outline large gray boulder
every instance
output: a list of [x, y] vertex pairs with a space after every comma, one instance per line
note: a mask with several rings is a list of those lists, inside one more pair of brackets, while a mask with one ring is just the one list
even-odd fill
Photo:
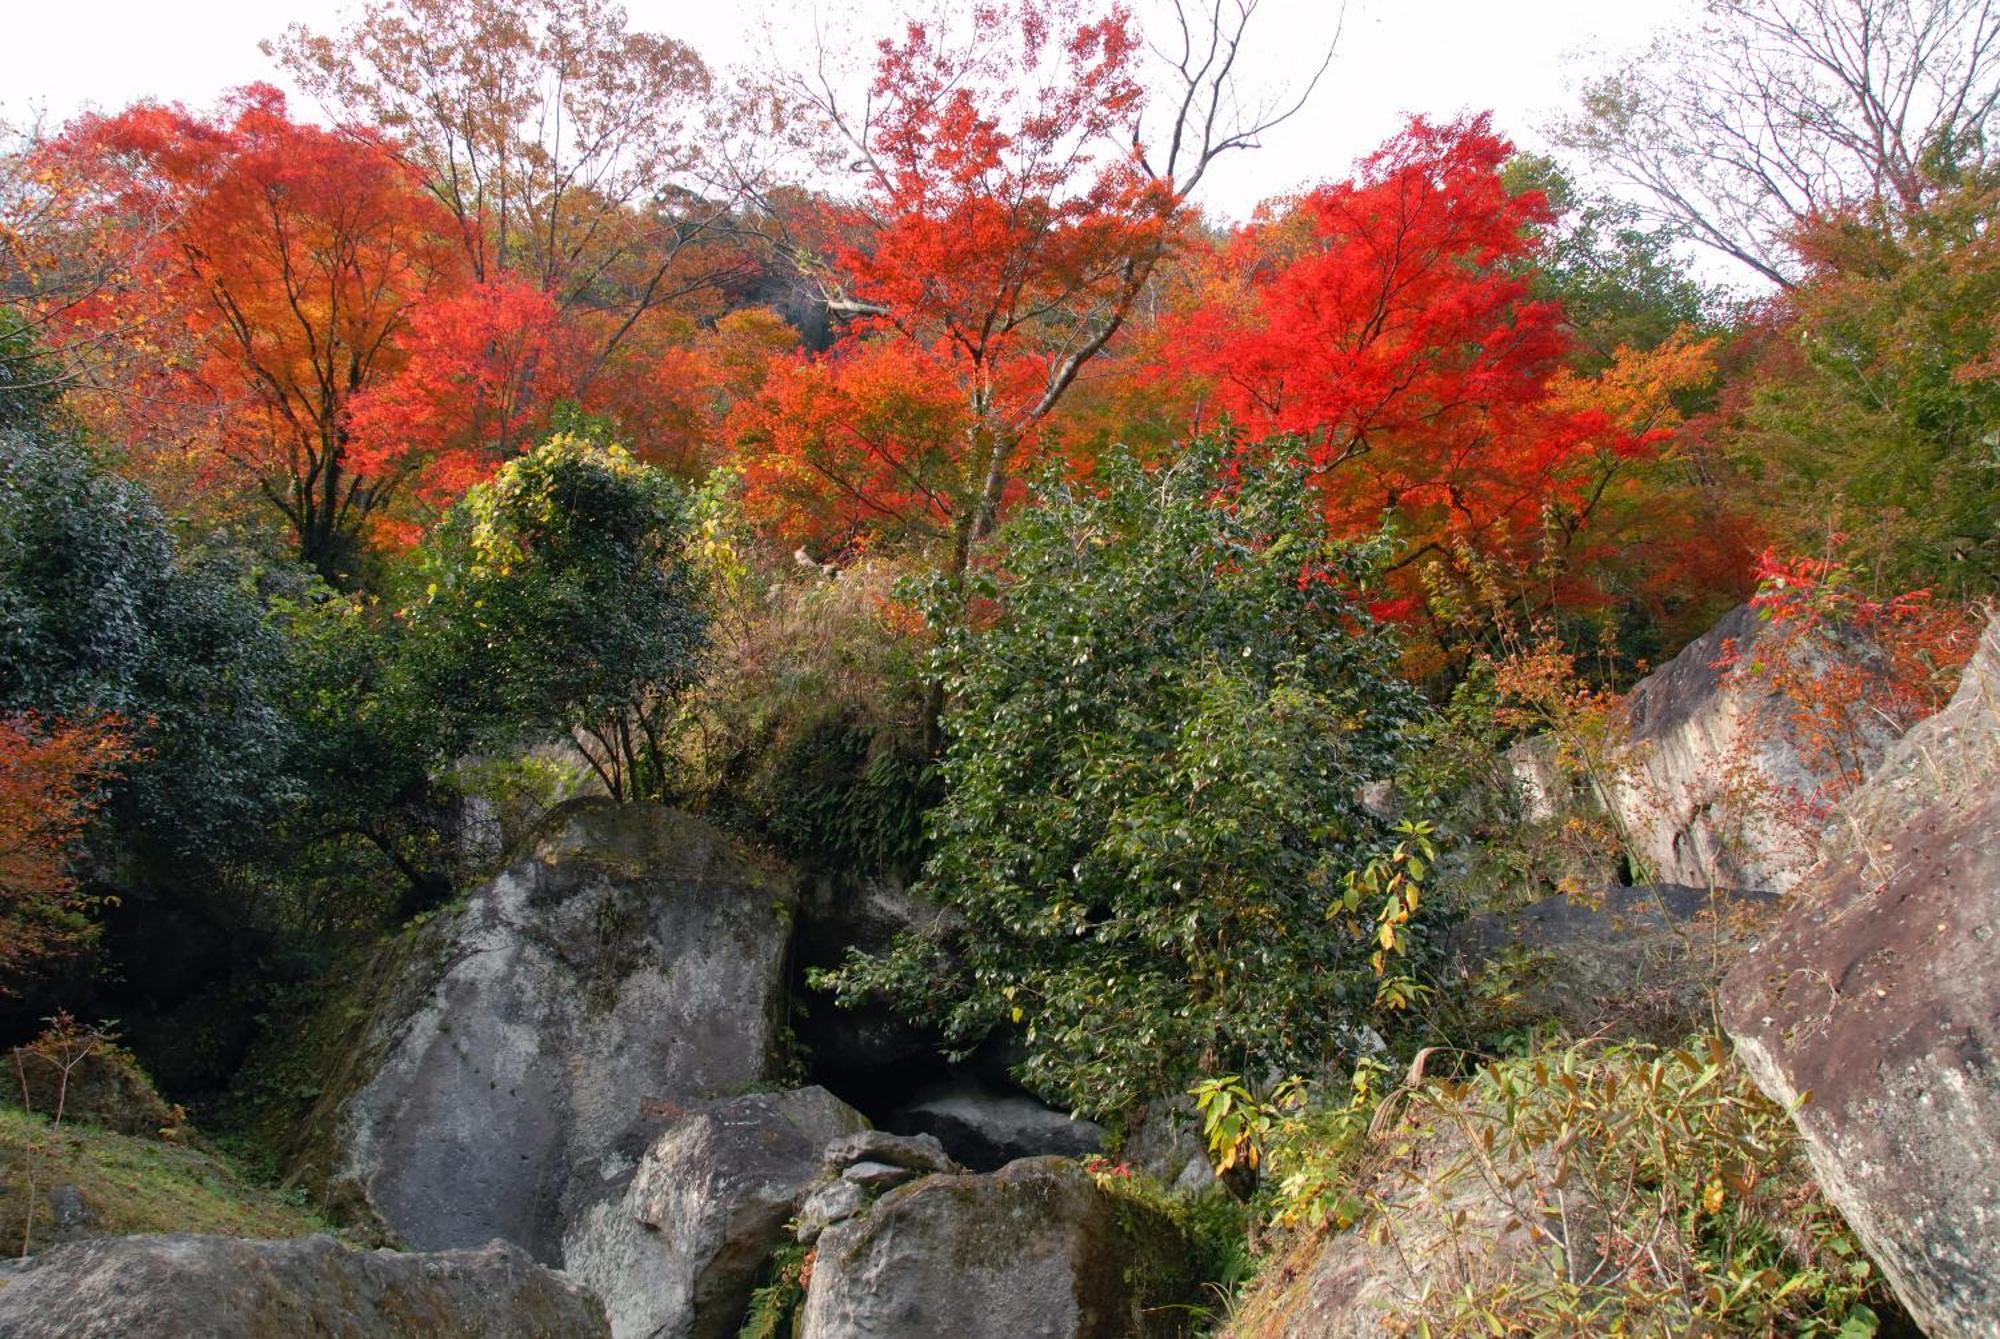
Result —
[[59, 1247], [0, 1272], [0, 1333], [14, 1339], [268, 1339], [276, 1336], [372, 1339], [422, 1335], [427, 1339], [592, 1339], [610, 1334], [602, 1308], [591, 1294], [507, 1244], [427, 1255], [348, 1249], [326, 1236], [272, 1242], [178, 1234], [105, 1238]]
[[[1815, 857], [1825, 800], [1841, 786], [1830, 761], [1801, 746], [1788, 703], [1763, 676], [1744, 668], [1726, 674], [1717, 664], [1733, 649], [1746, 667], [1754, 664], [1769, 625], [1748, 605], [1737, 608], [1634, 688], [1625, 702], [1630, 743], [1617, 777], [1605, 778], [1598, 800], [1610, 810], [1647, 878], [1665, 884], [1781, 892], [1794, 886]], [[1563, 783], [1542, 741], [1528, 741], [1507, 755], [1532, 817], [1547, 818], [1562, 798]], [[1874, 652], [1869, 645], [1824, 637], [1805, 652], [1825, 662], [1864, 663]], [[1870, 765], [1898, 733], [1885, 722], [1865, 729], [1855, 744]]]
[[827, 1226], [818, 1241], [802, 1323], [802, 1339], [1120, 1339], [1181, 1334], [1194, 1281], [1185, 1237], [1170, 1220], [1135, 1201], [1118, 1201], [1073, 1162], [1048, 1158], [1023, 1160], [986, 1175], [932, 1175], [887, 1192], [868, 1212]]
[[821, 1176], [827, 1144], [865, 1128], [865, 1119], [820, 1087], [704, 1102], [656, 1138], [636, 1168], [612, 1179], [595, 1202], [577, 1212], [564, 1238], [564, 1265], [570, 1275], [593, 1289], [606, 1303], [615, 1339], [725, 1339], [738, 1331], [757, 1276], [805, 1197]]
[[498, 1237], [518, 1243], [546, 1263], [559, 1258], [563, 1196], [575, 1177], [593, 1174], [628, 1126], [676, 1101], [740, 1090], [767, 1074], [782, 1006], [790, 881], [744, 856], [729, 840], [696, 819], [654, 806], [583, 799], [558, 812], [535, 853], [471, 894], [463, 908], [425, 927], [418, 982], [403, 985], [406, 1008], [388, 1012], [370, 1045], [383, 1059], [341, 1111], [336, 1173], [406, 1244], [424, 1250], [473, 1245]]
[[1820, 1184], [1849, 1221], [1916, 1321], [1932, 1336], [2000, 1336], [2000, 624], [1989, 626], [1951, 704], [1910, 731], [1835, 816], [1823, 861], [1767, 936], [1725, 979], [1720, 996], [1722, 1018], [1748, 1070], [1768, 1096], [1788, 1105], [1811, 1093], [1795, 1117]]
[[961, 1076], [923, 1090], [884, 1121], [885, 1127], [900, 1133], [933, 1135], [953, 1158], [976, 1171], [993, 1171], [1017, 1159], [1044, 1156], [1082, 1157], [1098, 1152], [1106, 1135], [1103, 1127], [1046, 1106], [1024, 1092], [999, 1090], [968, 1076]]

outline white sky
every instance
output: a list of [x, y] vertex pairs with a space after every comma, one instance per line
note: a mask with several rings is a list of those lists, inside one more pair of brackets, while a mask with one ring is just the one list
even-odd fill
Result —
[[[1394, 132], [1410, 112], [1446, 117], [1463, 111], [1491, 109], [1499, 128], [1527, 148], [1540, 146], [1536, 127], [1572, 105], [1579, 81], [1687, 11], [1691, 0], [1514, 0], [1503, 7], [1489, 0], [1351, 0], [1334, 64], [1305, 112], [1268, 138], [1264, 148], [1220, 163], [1202, 191], [1211, 209], [1240, 219], [1259, 200], [1312, 180], [1343, 175], [1352, 161]], [[88, 105], [114, 109], [143, 96], [207, 106], [225, 89], [259, 79], [288, 85], [256, 46], [296, 19], [325, 32], [359, 6], [351, 0], [50, 0], [0, 0], [0, 116], [21, 122], [38, 109], [57, 121]], [[770, 13], [780, 40], [811, 30], [811, 0], [625, 0], [633, 28], [662, 32], [692, 44], [716, 68], [753, 61], [762, 49], [760, 15]], [[1335, 0], [1265, 0], [1257, 20], [1252, 82], [1277, 89], [1307, 76], [1339, 14]], [[863, 14], [888, 31], [904, 10], [895, 0], [856, 0]]]

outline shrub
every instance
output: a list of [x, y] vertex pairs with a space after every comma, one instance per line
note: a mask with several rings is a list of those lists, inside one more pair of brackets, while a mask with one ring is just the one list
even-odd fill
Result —
[[911, 876], [922, 861], [923, 813], [935, 796], [934, 770], [923, 744], [922, 628], [920, 617], [897, 595], [904, 571], [895, 561], [868, 556], [834, 570], [776, 555], [756, 541], [742, 515], [736, 478], [724, 469], [711, 477], [698, 495], [692, 555], [712, 609], [709, 653], [680, 723], [680, 802], [743, 825], [794, 861], [835, 876]]
[[674, 774], [671, 733], [683, 693], [695, 677], [707, 622], [683, 557], [689, 503], [680, 485], [622, 450], [575, 434], [559, 433], [467, 493], [428, 543], [423, 561], [425, 595], [409, 612], [411, 670], [419, 697], [467, 746], [516, 743], [537, 728], [567, 730], [614, 798], [658, 797]]
[[145, 760], [130, 767], [109, 808], [121, 832], [165, 858], [217, 860], [239, 854], [298, 791], [287, 765], [294, 736], [276, 700], [288, 666], [286, 649], [237, 559], [219, 548], [178, 551], [169, 524], [143, 489], [106, 473], [78, 444], [36, 432], [0, 432], [0, 711], [30, 711], [77, 720], [113, 713], [128, 723]]
[[856, 957], [830, 980], [849, 1001], [879, 990], [968, 1048], [997, 1028], [1018, 1025], [1027, 1047], [1023, 1076], [1039, 1090], [1101, 1115], [1185, 1085], [1197, 1073], [1311, 1070], [1342, 1049], [1342, 1029], [1362, 1016], [1376, 996], [1374, 907], [1345, 910], [1341, 882], [1389, 844], [1384, 824], [1361, 805], [1361, 788], [1396, 773], [1419, 702], [1396, 672], [1396, 647], [1354, 598], [1373, 570], [1375, 550], [1327, 541], [1297, 453], [1284, 445], [1253, 454], [1212, 439], [1155, 474], [1122, 453], [1104, 460], [1091, 487], [1051, 475], [1007, 535], [997, 618], [936, 613], [933, 624], [953, 628], [937, 659], [953, 696], [942, 768], [947, 794], [929, 820], [933, 851], [920, 889], [952, 913], [878, 958]]

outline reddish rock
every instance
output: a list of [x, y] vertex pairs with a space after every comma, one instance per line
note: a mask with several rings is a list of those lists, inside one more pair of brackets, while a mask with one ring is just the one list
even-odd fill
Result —
[[2000, 624], [1989, 628], [1952, 704], [1897, 743], [1875, 775], [1842, 806], [1822, 864], [1798, 890], [1772, 932], [1731, 971], [1720, 992], [1723, 1020], [1759, 1087], [1784, 1104], [1811, 1094], [1796, 1116], [1818, 1178], [1864, 1242], [1913, 1316], [1933, 1336], [2000, 1336], [2000, 784]]

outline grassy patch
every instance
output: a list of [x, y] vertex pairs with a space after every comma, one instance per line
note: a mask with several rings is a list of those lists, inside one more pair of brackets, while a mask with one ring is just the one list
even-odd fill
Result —
[[[0, 1249], [12, 1255], [20, 1250], [30, 1208], [29, 1179], [33, 1179], [31, 1248], [35, 1250], [83, 1235], [156, 1232], [199, 1232], [249, 1238], [293, 1237], [327, 1230], [327, 1224], [285, 1195], [253, 1183], [218, 1156], [200, 1148], [78, 1123], [54, 1128], [46, 1117], [0, 1106]], [[58, 1226], [51, 1209], [50, 1188], [73, 1185], [89, 1218], [87, 1225]]]

